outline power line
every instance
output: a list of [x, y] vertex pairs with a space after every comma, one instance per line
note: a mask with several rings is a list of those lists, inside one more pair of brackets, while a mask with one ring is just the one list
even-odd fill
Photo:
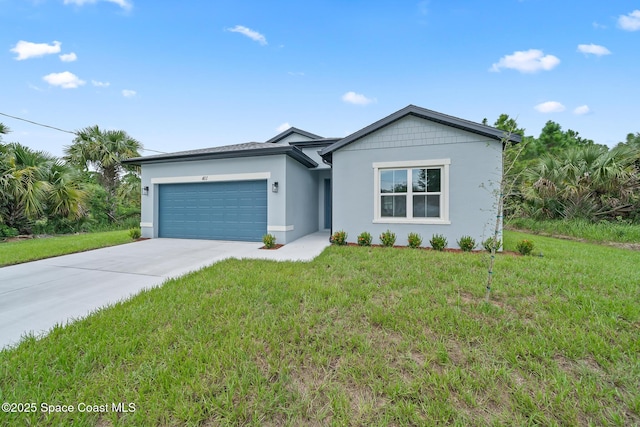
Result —
[[[43, 127], [48, 128], [62, 132], [72, 134], [78, 136], [78, 133], [76, 132], [66, 130], [56, 127], [40, 123], [26, 119], [0, 112], [0, 115], [8, 117], [30, 123], [39, 126]], [[140, 151], [148, 151], [162, 154], [166, 154], [166, 152], [149, 149], [141, 148]]]
[[75, 132], [69, 131], [52, 126], [47, 125], [36, 122], [22, 118], [3, 113], [0, 112], [0, 115], [27, 122], [29, 123], [48, 128], [67, 133], [77, 135], [77, 133]]

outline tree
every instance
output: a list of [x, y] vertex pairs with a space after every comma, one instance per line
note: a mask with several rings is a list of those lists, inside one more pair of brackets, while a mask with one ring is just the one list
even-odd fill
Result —
[[13, 143], [5, 145], [0, 145], [0, 217], [7, 226], [28, 232], [35, 221], [42, 218], [56, 218], [77, 219], [85, 215], [84, 203], [85, 195], [73, 170], [48, 153], [32, 150], [17, 143]]
[[116, 221], [117, 198], [117, 189], [123, 173], [132, 168], [123, 166], [121, 162], [126, 159], [139, 156], [139, 152], [142, 148], [142, 144], [122, 130], [102, 130], [96, 125], [78, 131], [72, 145], [65, 147], [65, 160], [70, 163], [76, 165], [86, 171], [95, 171], [98, 175], [98, 181], [105, 189], [107, 193], [108, 216], [112, 222]]

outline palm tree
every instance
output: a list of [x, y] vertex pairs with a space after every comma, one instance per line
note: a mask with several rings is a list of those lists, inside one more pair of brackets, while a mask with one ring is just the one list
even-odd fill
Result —
[[630, 147], [620, 146], [610, 150], [605, 147], [596, 145], [589, 145], [582, 147], [572, 147], [561, 152], [557, 155], [546, 155], [533, 165], [525, 170], [523, 188], [523, 194], [535, 216], [554, 218], [562, 217], [567, 218], [579, 217], [592, 220], [629, 214], [640, 198], [640, 172], [635, 163], [638, 154]]
[[121, 130], [102, 130], [96, 125], [78, 131], [72, 145], [65, 148], [65, 160], [70, 163], [79, 167], [86, 171], [95, 171], [98, 175], [98, 181], [105, 189], [108, 195], [109, 217], [111, 221], [116, 221], [116, 193], [122, 174], [131, 168], [123, 166], [121, 162], [126, 159], [139, 156], [139, 152], [142, 148], [142, 144]]
[[0, 147], [0, 216], [6, 225], [19, 229], [28, 231], [32, 222], [41, 218], [53, 219], [58, 218], [77, 219], [85, 215], [84, 205], [86, 196], [80, 187], [80, 182], [78, 178], [69, 167], [63, 164], [56, 158], [45, 152], [32, 150], [17, 143], [11, 143]]

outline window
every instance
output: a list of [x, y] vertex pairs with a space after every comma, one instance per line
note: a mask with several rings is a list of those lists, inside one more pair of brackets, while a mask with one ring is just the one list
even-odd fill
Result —
[[448, 174], [450, 159], [418, 161], [374, 163], [375, 185], [375, 204], [374, 222], [448, 223]]

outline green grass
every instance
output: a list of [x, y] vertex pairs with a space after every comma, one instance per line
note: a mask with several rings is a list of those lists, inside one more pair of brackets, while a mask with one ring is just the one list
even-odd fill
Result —
[[613, 222], [603, 221], [595, 223], [584, 220], [554, 220], [540, 221], [527, 218], [512, 218], [507, 223], [508, 228], [531, 232], [537, 234], [570, 237], [600, 243], [607, 243], [614, 242], [623, 243], [640, 244], [640, 224], [631, 224], [623, 222]]
[[126, 243], [128, 243], [132, 241], [128, 230], [114, 231], [60, 236], [54, 237], [5, 242], [0, 242], [0, 267], [10, 265], [78, 252]]
[[[640, 252], [506, 231], [505, 248], [513, 251], [517, 241], [530, 237], [545, 257], [498, 255], [491, 304], [483, 302], [487, 255], [386, 248], [332, 246], [311, 263], [227, 260], [165, 284], [64, 328], [60, 327], [39, 341], [29, 337], [16, 348], [0, 352], [0, 402], [36, 402], [37, 413], [0, 414], [1, 425], [304, 425], [634, 425], [640, 423]], [[136, 412], [48, 414], [39, 411], [41, 403], [75, 405], [88, 404], [134, 403]]]

